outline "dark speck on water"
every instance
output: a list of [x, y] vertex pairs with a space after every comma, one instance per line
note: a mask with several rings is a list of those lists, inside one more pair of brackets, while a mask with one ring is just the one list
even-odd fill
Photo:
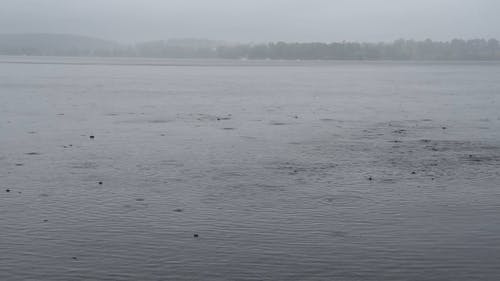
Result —
[[399, 130], [394, 130], [393, 133], [398, 134], [403, 134], [407, 132], [407, 130], [403, 129], [397, 129]]
[[95, 136], [92, 135], [88, 138], [92, 139], [95, 139]]
[[194, 239], [195, 238], [199, 238], [199, 234], [193, 234]]

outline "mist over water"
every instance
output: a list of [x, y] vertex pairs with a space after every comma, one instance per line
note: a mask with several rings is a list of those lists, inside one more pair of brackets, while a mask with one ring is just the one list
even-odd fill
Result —
[[9, 57], [0, 66], [0, 280], [497, 280], [500, 275], [500, 204], [500, 115], [499, 110], [500, 64], [483, 62], [417, 63], [373, 62], [301, 62], [43, 58]]
[[127, 43], [174, 38], [202, 38], [235, 42], [253, 42], [257, 43], [273, 41], [304, 42], [335, 42], [348, 41], [369, 42], [392, 41], [400, 38], [420, 40], [430, 39], [439, 40], [486, 38], [500, 38], [500, 21], [498, 14], [500, 3], [495, 0], [418, 0], [275, 0], [271, 1], [263, 0], [167, 0], [73, 0], [69, 1], [53, 0], [18, 0], [14, 1], [2, 1], [0, 12], [0, 33], [63, 33], [87, 35]]

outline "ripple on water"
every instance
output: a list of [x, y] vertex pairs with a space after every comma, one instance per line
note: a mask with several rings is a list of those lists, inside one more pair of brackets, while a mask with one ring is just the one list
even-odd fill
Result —
[[76, 169], [96, 169], [100, 166], [95, 162], [77, 162], [79, 163], [75, 163], [71, 164], [71, 168]]
[[[374, 162], [376, 166], [394, 171], [400, 170], [402, 174], [409, 172], [421, 172], [427, 175], [452, 177], [461, 174], [471, 174], [480, 171], [475, 169], [481, 165], [483, 173], [487, 173], [488, 167], [500, 164], [500, 146], [494, 144], [477, 141], [445, 140], [419, 139], [421, 140], [407, 140], [396, 145], [388, 145], [380, 147]], [[471, 165], [477, 166], [473, 169]]]
[[274, 122], [270, 122], [270, 125], [275, 126], [284, 126], [289, 125], [292, 123], [282, 122], [272, 121]]
[[358, 204], [359, 202], [364, 200], [363, 196], [352, 194], [345, 194], [339, 193], [337, 194], [332, 194], [323, 196], [318, 198], [318, 202], [319, 202], [324, 205], [339, 206], [354, 206]]
[[140, 118], [136, 119], [132, 119], [115, 121], [115, 124], [158, 124], [158, 125], [170, 123], [174, 122], [174, 120], [170, 119], [165, 119], [161, 118], [155, 119], [145, 119]]
[[333, 171], [338, 167], [338, 163], [320, 162], [315, 162], [311, 163], [305, 162], [299, 162], [286, 161], [282, 162], [273, 162], [266, 165], [268, 168], [286, 172], [286, 173], [299, 174], [297, 173], [316, 174], [328, 174]]

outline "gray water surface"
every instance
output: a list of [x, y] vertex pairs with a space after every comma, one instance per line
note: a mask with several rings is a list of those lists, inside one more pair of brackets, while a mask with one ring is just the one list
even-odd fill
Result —
[[0, 61], [0, 280], [500, 280], [500, 63], [436, 63], [173, 61], [2, 57]]

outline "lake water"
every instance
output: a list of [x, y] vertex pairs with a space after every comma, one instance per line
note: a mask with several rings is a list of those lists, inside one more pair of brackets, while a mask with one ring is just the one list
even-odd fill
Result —
[[0, 57], [0, 280], [408, 280], [500, 280], [500, 63], [297, 62], [42, 58]]

